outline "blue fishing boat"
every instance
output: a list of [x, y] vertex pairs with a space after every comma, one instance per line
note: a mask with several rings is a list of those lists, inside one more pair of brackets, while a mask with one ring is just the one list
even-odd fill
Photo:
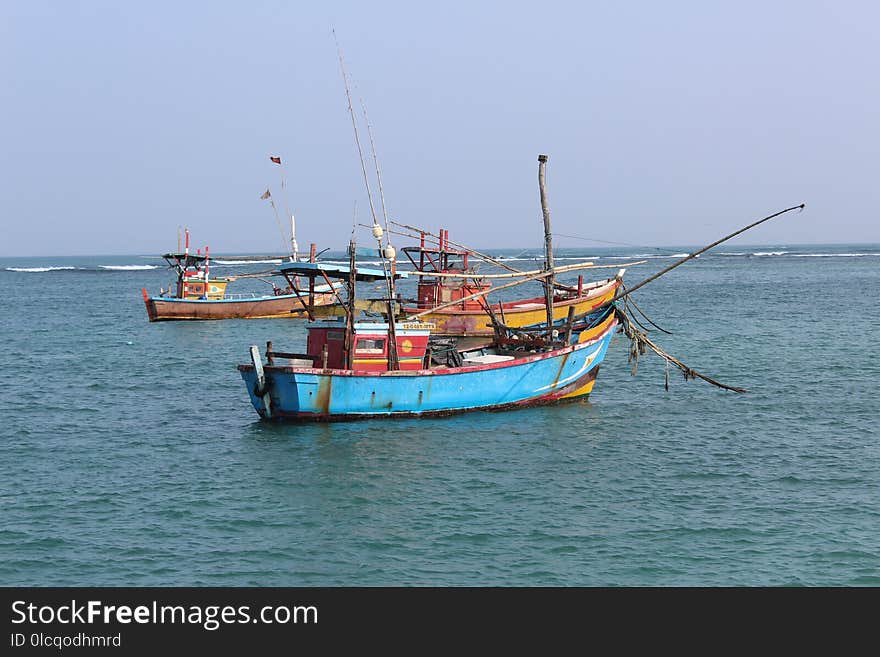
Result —
[[[386, 417], [443, 415], [478, 410], [499, 410], [585, 399], [593, 389], [596, 377], [618, 323], [618, 312], [611, 299], [579, 316], [572, 305], [564, 321], [553, 316], [554, 272], [549, 215], [544, 187], [545, 155], [539, 158], [539, 181], [544, 219], [546, 260], [543, 272], [523, 272], [521, 282], [540, 279], [545, 289], [545, 321], [522, 329], [505, 325], [502, 308], [498, 314], [487, 304], [483, 305], [493, 333], [489, 336], [447, 337], [431, 338], [435, 323], [421, 320], [424, 315], [489, 294], [489, 286], [480, 286], [476, 291], [405, 318], [396, 300], [394, 281], [407, 273], [396, 271], [394, 250], [375, 218], [372, 228], [382, 269], [357, 268], [355, 240], [349, 243], [349, 266], [320, 263], [289, 263], [283, 267], [284, 275], [308, 278], [310, 290], [319, 276], [329, 285], [333, 278], [346, 281], [348, 300], [342, 305], [345, 315], [319, 322], [310, 303], [307, 311], [310, 321], [306, 349], [302, 353], [278, 352], [267, 342], [265, 365], [256, 344], [250, 348], [251, 362], [238, 367], [256, 412], [266, 420], [326, 421]], [[357, 304], [356, 284], [383, 279], [387, 282], [387, 296], [366, 306]], [[359, 311], [381, 311], [383, 319], [362, 320]], [[615, 288], [620, 282], [622, 269], [615, 280]]]
[[[340, 323], [322, 322], [310, 327], [310, 353], [301, 355], [269, 353], [271, 365], [263, 365], [257, 347], [252, 347], [253, 363], [240, 365], [239, 369], [257, 413], [264, 419], [325, 421], [382, 417], [445, 415], [474, 410], [497, 410], [585, 399], [590, 393], [617, 323], [614, 313], [610, 312], [592, 331], [580, 333], [584, 341], [546, 351], [529, 350], [519, 351], [494, 344], [468, 351], [455, 352], [460, 365], [435, 362], [427, 348], [431, 325], [403, 322], [395, 325], [398, 348], [418, 364], [418, 369], [389, 370], [380, 360], [386, 355], [389, 323], [355, 323], [354, 355], [375, 357], [373, 367], [356, 369], [335, 366], [329, 360], [325, 369], [314, 349], [320, 348], [322, 354], [331, 352], [323, 338], [313, 339], [312, 332], [327, 335], [345, 333]], [[286, 355], [294, 363], [280, 364]]]
[[[618, 321], [613, 307], [543, 329], [509, 330], [499, 324], [495, 336], [464, 342], [448, 338], [432, 339], [433, 323], [399, 319], [389, 296], [385, 320], [357, 320], [358, 305], [354, 292], [356, 282], [371, 282], [390, 277], [388, 271], [355, 267], [352, 244], [350, 266], [319, 263], [288, 263], [282, 268], [289, 276], [346, 280], [349, 284], [345, 316], [310, 322], [304, 353], [278, 352], [268, 342], [264, 361], [257, 346], [251, 346], [251, 362], [238, 367], [256, 412], [265, 420], [328, 421], [382, 417], [445, 415], [474, 410], [495, 410], [582, 400], [590, 394]], [[395, 277], [405, 276], [406, 272], [396, 272]]]

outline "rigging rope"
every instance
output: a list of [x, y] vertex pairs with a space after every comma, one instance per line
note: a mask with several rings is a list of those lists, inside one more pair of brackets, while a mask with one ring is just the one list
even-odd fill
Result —
[[668, 391], [668, 368], [670, 362], [682, 372], [686, 381], [690, 379], [699, 378], [717, 387], [739, 393], [747, 393], [746, 389], [724, 384], [695, 370], [669, 354], [647, 337], [645, 333], [636, 328], [632, 319], [619, 305], [615, 304], [615, 312], [621, 324], [622, 332], [630, 339], [629, 354], [628, 362], [633, 363], [632, 376], [637, 373], [639, 356], [644, 355], [648, 348], [666, 360], [667, 371], [665, 384]]

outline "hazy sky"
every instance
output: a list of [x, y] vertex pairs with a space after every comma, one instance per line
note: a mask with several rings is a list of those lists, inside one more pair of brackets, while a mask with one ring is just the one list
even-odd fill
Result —
[[870, 2], [750, 2], [416, 2], [164, 2], [0, 0], [0, 255], [154, 254], [176, 248], [178, 226], [189, 226], [195, 243], [219, 253], [281, 251], [281, 236], [270, 205], [259, 197], [269, 187], [284, 214], [278, 167], [267, 158], [281, 155], [299, 244], [342, 249], [348, 242], [356, 202], [359, 222], [369, 223], [369, 212], [331, 28], [335, 27], [354, 86], [355, 104], [363, 97], [373, 128], [390, 217], [433, 230], [445, 226], [456, 240], [478, 247], [542, 247], [542, 225], [537, 183], [537, 154], [548, 153], [548, 195], [558, 247], [592, 245], [561, 234], [643, 245], [704, 244], [781, 208], [806, 202], [806, 211], [772, 221], [737, 239], [741, 243], [880, 242], [878, 163], [880, 159], [880, 5]]

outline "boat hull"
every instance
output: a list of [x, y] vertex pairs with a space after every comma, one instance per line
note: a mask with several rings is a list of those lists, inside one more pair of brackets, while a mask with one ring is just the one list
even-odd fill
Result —
[[[258, 297], [239, 299], [208, 300], [180, 299], [168, 297], [149, 297], [144, 293], [144, 300], [150, 321], [194, 320], [246, 319], [285, 317], [298, 318], [306, 316], [302, 303], [295, 295], [283, 295], [268, 297]], [[333, 295], [317, 295], [316, 304], [324, 305], [334, 301]]]
[[[603, 325], [603, 330], [591, 339], [546, 353], [539, 353], [508, 361], [446, 369], [413, 371], [367, 372], [275, 366], [265, 366], [266, 388], [259, 391], [256, 370], [253, 365], [239, 365], [239, 370], [248, 390], [253, 406], [261, 417], [279, 420], [326, 421], [383, 417], [444, 415], [479, 410], [496, 410], [557, 403], [585, 398], [591, 393], [599, 368], [618, 322], [612, 315]], [[262, 397], [267, 391], [271, 404], [268, 413]]]
[[[493, 336], [492, 322], [485, 310], [464, 310], [460, 308], [452, 307], [420, 315], [422, 321], [433, 323], [436, 327], [431, 334], [441, 336]], [[496, 316], [508, 327], [517, 328], [545, 323], [547, 319], [546, 306], [542, 298], [503, 303], [503, 319], [500, 305], [496, 304], [491, 307]], [[576, 297], [556, 301], [553, 305], [553, 320], [557, 321], [566, 319], [572, 306], [576, 315], [586, 314], [612, 299], [620, 284], [619, 280], [613, 280], [605, 284]], [[425, 311], [417, 308], [405, 308], [404, 312], [411, 316]]]

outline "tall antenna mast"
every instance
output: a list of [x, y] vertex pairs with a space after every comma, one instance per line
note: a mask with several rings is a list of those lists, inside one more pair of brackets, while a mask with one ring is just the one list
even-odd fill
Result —
[[360, 99], [368, 131], [380, 195], [385, 226], [385, 248], [383, 249], [381, 243], [381, 228], [377, 231], [377, 225], [373, 226], [373, 233], [377, 240], [379, 248], [379, 253], [383, 260], [383, 271], [384, 269], [384, 259], [388, 259], [390, 263], [390, 275], [386, 276], [389, 298], [387, 306], [389, 320], [389, 344], [388, 359], [389, 369], [399, 369], [399, 358], [396, 346], [396, 336], [395, 290], [394, 279], [396, 272], [396, 251], [390, 243], [390, 231], [379, 167], [372, 131], [363, 99]]
[[371, 124], [368, 117], [366, 108], [363, 100], [361, 97], [361, 103], [370, 141], [372, 154], [375, 168], [382, 209], [383, 216], [385, 224], [386, 238], [386, 246], [390, 244], [390, 231], [384, 195], [384, 192], [381, 180], [380, 171], [373, 135]]
[[[382, 245], [383, 230], [378, 221], [370, 187], [363, 153], [359, 138], [347, 74], [345, 70], [343, 55], [334, 29], [332, 31], [336, 45], [351, 119], [372, 217], [373, 222], [372, 233], [377, 240], [379, 255], [382, 260], [383, 268], [388, 284], [389, 298], [387, 303], [389, 322], [389, 335], [388, 362], [389, 370], [396, 370], [400, 367], [396, 347], [396, 333], [395, 328], [396, 316], [394, 308], [394, 261], [395, 253], [393, 248], [389, 245], [383, 250]], [[385, 268], [385, 259], [391, 260], [391, 274]]]
[[367, 172], [358, 133], [349, 87], [348, 78], [345, 69], [343, 56], [334, 30], [332, 30], [337, 49], [338, 56], [340, 63], [348, 105], [349, 112], [352, 122], [357, 148], [359, 155], [364, 180], [374, 225], [378, 225], [378, 223], [370, 189]]

